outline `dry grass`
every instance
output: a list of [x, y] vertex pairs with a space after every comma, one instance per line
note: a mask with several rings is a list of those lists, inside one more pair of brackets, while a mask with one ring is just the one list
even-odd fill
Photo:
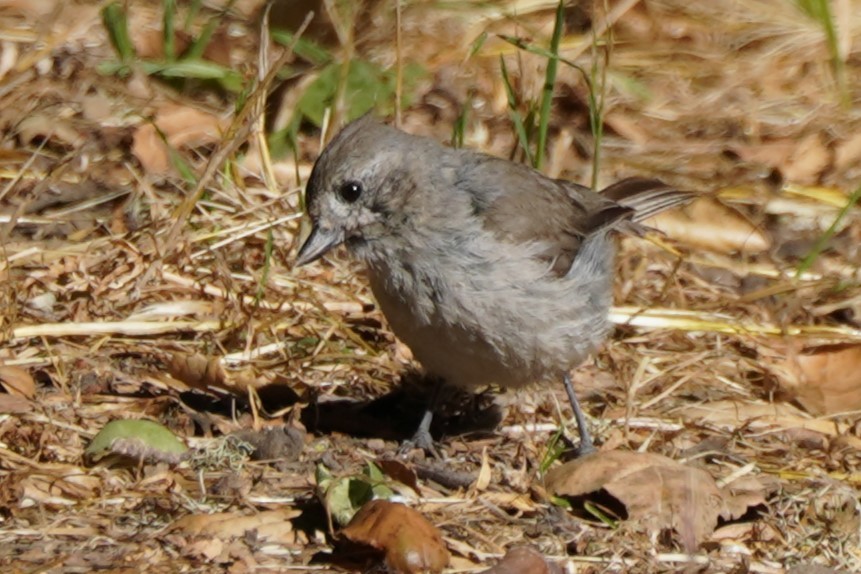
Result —
[[[0, 64], [0, 365], [20, 367], [32, 377], [33, 390], [1, 395], [0, 422], [0, 566], [15, 572], [145, 568], [149, 571], [340, 571], [327, 557], [332, 545], [315, 495], [314, 464], [321, 461], [345, 476], [369, 460], [394, 454], [398, 429], [368, 428], [382, 419], [350, 406], [329, 412], [342, 431], [313, 433], [295, 459], [277, 464], [246, 460], [218, 439], [232, 431], [300, 420], [299, 408], [266, 386], [285, 383], [303, 400], [305, 424], [337, 398], [363, 405], [392, 389], [408, 366], [407, 351], [396, 344], [356, 267], [341, 255], [304, 269], [291, 268], [300, 230], [300, 187], [321, 145], [312, 128], [300, 135], [297, 158], [276, 158], [270, 168], [255, 132], [253, 93], [231, 132], [235, 101], [208, 90], [175, 91], [139, 72], [123, 79], [96, 73], [97, 64], [114, 58], [95, 3], [78, 6], [48, 1], [3, 3]], [[783, 572], [809, 563], [859, 572], [859, 412], [815, 416], [798, 408], [782, 378], [780, 360], [818, 342], [859, 343], [861, 211], [851, 209], [828, 249], [798, 278], [797, 265], [837, 215], [861, 177], [861, 107], [842, 105], [820, 26], [788, 0], [694, 3], [667, 1], [628, 2], [615, 14], [601, 181], [643, 174], [721, 198], [745, 217], [715, 222], [703, 220], [655, 241], [625, 240], [620, 251], [615, 338], [575, 378], [603, 445], [661, 453], [700, 466], [719, 479], [741, 472], [773, 481], [773, 493], [760, 513], [723, 527], [692, 556], [671, 536], [654, 537], [629, 521], [612, 528], [574, 518], [544, 502], [534, 488], [548, 441], [564, 419], [562, 386], [496, 397], [505, 417], [498, 431], [445, 439], [449, 470], [478, 474], [485, 451], [492, 480], [482, 488], [451, 489], [422, 480], [423, 512], [442, 530], [459, 570], [477, 570], [523, 540], [581, 572]], [[522, 94], [538, 98], [544, 62], [492, 37], [469, 59], [470, 44], [483, 30], [543, 40], [552, 28], [553, 2], [511, 2], [460, 8], [419, 1], [404, 6], [402, 60], [423, 62], [427, 71], [403, 117], [406, 128], [447, 140], [463, 105], [469, 107], [466, 143], [506, 157], [515, 151], [497, 60], [504, 53]], [[159, 419], [204, 452], [220, 453], [183, 466], [108, 469], [84, 465], [83, 450], [106, 421], [122, 417]], [[169, 529], [177, 517], [200, 511], [286, 508], [302, 510], [291, 536], [269, 544], [245, 537], [213, 550]], [[585, 89], [576, 72], [561, 66], [546, 171], [582, 182], [591, 178]], [[199, 178], [200, 196], [171, 169], [156, 174], [141, 161], [135, 134], [171, 106], [202, 111], [218, 137], [199, 133], [175, 143], [178, 154]], [[333, 54], [346, 49], [387, 65], [396, 60], [392, 3], [379, 3], [345, 48], [331, 38]], [[236, 33], [223, 37], [232, 66], [249, 81], [257, 76], [258, 41], [250, 1], [223, 19]], [[861, 11], [849, 9], [840, 21], [850, 101], [861, 102]], [[572, 11], [564, 55], [590, 67], [591, 36]], [[191, 355], [209, 360], [208, 392], [194, 391], [173, 378]], [[695, 235], [719, 235], [725, 227], [763, 236], [764, 246], [704, 244]], [[160, 27], [160, 12], [149, 3], [131, 3], [135, 35]], [[301, 80], [288, 84], [284, 102], [295, 101]], [[323, 41], [324, 34], [312, 25], [307, 34]]]

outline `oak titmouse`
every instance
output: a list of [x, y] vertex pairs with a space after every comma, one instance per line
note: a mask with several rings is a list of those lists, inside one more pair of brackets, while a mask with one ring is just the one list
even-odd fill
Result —
[[[372, 290], [395, 334], [406, 343], [429, 376], [459, 386], [497, 385], [508, 388], [562, 378], [578, 423], [582, 454], [594, 449], [568, 374], [609, 335], [614, 261], [613, 230], [637, 228], [637, 222], [690, 199], [690, 194], [673, 190], [657, 180], [627, 179], [598, 193], [572, 182], [548, 178], [530, 167], [473, 151], [445, 147], [430, 139], [410, 135], [366, 116], [347, 125], [325, 149], [315, 164], [306, 188], [306, 206], [314, 227], [298, 254], [297, 265], [310, 263], [341, 244], [366, 264]], [[416, 437], [427, 448], [432, 407], [421, 421]]]

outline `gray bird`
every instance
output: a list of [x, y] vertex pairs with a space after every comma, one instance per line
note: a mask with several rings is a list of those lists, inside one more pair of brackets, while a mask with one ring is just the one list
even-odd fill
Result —
[[[447, 384], [468, 387], [493, 384], [508, 388], [562, 379], [578, 425], [581, 455], [595, 450], [571, 382], [570, 372], [598, 347], [613, 329], [608, 317], [614, 272], [614, 230], [639, 231], [637, 222], [690, 200], [691, 194], [674, 190], [657, 180], [627, 179], [597, 193], [584, 186], [548, 177], [527, 166], [469, 150], [448, 148], [428, 138], [411, 135], [365, 116], [347, 125], [327, 146], [316, 163], [306, 187], [306, 206], [314, 227], [298, 253], [297, 265], [309, 264], [340, 244], [366, 265], [372, 291], [395, 334], [408, 345], [428, 375]], [[416, 443], [432, 451], [429, 429], [434, 405], [432, 401], [415, 435]]]

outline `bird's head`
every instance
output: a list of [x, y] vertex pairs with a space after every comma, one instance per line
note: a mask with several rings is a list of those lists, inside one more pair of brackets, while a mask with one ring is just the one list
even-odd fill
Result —
[[305, 199], [307, 212], [312, 222], [312, 231], [300, 249], [296, 261], [299, 266], [314, 261], [339, 245], [345, 244], [361, 257], [365, 247], [378, 240], [392, 235], [407, 216], [409, 210], [406, 206], [414, 189], [404, 167], [408, 155], [411, 136], [381, 123], [367, 115], [346, 126], [326, 147], [316, 162], [306, 186]]

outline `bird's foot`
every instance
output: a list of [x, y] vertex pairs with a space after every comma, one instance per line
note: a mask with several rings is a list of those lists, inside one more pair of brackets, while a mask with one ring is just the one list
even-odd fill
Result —
[[429, 455], [436, 459], [442, 459], [431, 434], [427, 429], [419, 428], [411, 438], [402, 442], [398, 450], [398, 457], [406, 457], [412, 451], [416, 449], [420, 449]]
[[597, 449], [591, 441], [585, 441], [581, 440], [579, 445], [572, 450], [573, 458], [580, 458], [597, 452]]
[[440, 455], [436, 448], [435, 443], [430, 431], [430, 426], [433, 415], [432, 410], [426, 410], [420, 423], [412, 437], [402, 443], [398, 451], [399, 456], [404, 457], [412, 450], [418, 448], [437, 459], [441, 459]]

